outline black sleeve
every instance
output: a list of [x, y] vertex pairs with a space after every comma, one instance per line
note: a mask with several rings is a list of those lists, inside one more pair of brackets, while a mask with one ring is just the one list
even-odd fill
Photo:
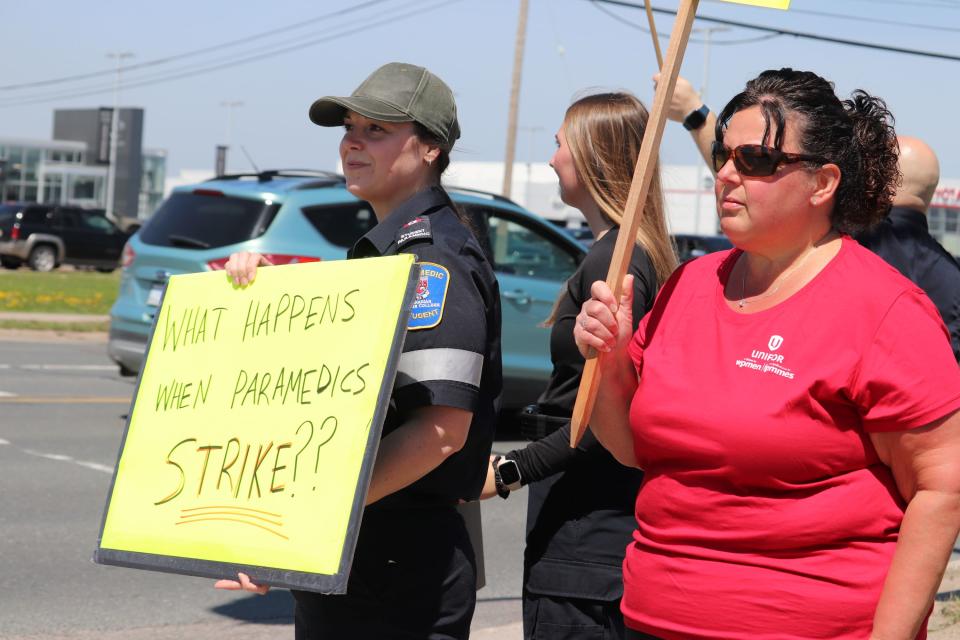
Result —
[[628, 267], [628, 272], [634, 276], [634, 286], [632, 312], [633, 327], [635, 331], [644, 315], [652, 308], [658, 288], [656, 278], [656, 273], [651, 262], [643, 248], [636, 247], [631, 262]]
[[565, 470], [570, 462], [578, 456], [602, 446], [588, 429], [575, 449], [569, 446], [571, 429], [569, 421], [567, 423], [549, 435], [522, 448], [507, 453], [505, 457], [516, 461], [519, 468], [523, 485], [538, 481]]
[[[482, 279], [477, 277], [473, 262], [468, 257], [434, 245], [421, 244], [411, 248], [416, 252], [421, 272], [420, 283], [398, 367], [393, 396], [400, 415], [408, 414], [411, 410], [426, 406], [447, 406], [476, 412], [478, 404], [480, 382], [484, 364], [488, 331], [486, 313], [485, 293], [481, 291]], [[426, 319], [416, 315], [435, 313]]]
[[[551, 434], [520, 449], [509, 452], [506, 456], [517, 461], [523, 484], [536, 481], [567, 469], [572, 460], [595, 449], [604, 449], [590, 430], [586, 430], [577, 448], [570, 448], [570, 422]], [[633, 318], [634, 331], [652, 305], [657, 289], [655, 271], [647, 254], [641, 247], [635, 245], [628, 270], [634, 277]], [[605, 243], [589, 253], [576, 276], [569, 283], [569, 295], [575, 301], [589, 299], [591, 283], [606, 278], [612, 256], [613, 243]]]

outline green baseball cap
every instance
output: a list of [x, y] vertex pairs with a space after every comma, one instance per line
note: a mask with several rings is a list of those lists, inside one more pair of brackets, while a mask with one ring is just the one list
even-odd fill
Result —
[[394, 62], [379, 67], [348, 97], [325, 96], [315, 101], [310, 107], [309, 116], [314, 123], [321, 126], [342, 126], [345, 111], [350, 110], [368, 118], [390, 122], [418, 122], [439, 138], [440, 142], [451, 146], [460, 135], [453, 92], [442, 80], [425, 68], [410, 64]]

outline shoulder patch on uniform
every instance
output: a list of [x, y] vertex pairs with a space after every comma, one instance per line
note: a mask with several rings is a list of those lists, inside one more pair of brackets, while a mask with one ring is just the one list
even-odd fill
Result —
[[402, 249], [406, 246], [414, 242], [421, 240], [432, 240], [432, 233], [429, 219], [425, 216], [419, 216], [404, 224], [398, 231], [396, 237], [396, 241], [398, 249]]
[[448, 290], [450, 275], [449, 270], [445, 267], [435, 263], [423, 262], [418, 264], [420, 268], [420, 273], [413, 305], [407, 328], [411, 330], [427, 329], [439, 325], [442, 319], [446, 295]]

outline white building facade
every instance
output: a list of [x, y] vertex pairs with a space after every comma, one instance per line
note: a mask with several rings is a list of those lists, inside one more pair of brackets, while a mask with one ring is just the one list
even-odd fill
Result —
[[[713, 178], [706, 168], [693, 165], [665, 165], [660, 172], [671, 232], [712, 236], [718, 232], [713, 193]], [[522, 206], [562, 226], [577, 227], [585, 223], [579, 211], [560, 201], [558, 180], [554, 171], [547, 163], [516, 163], [513, 169], [512, 191], [509, 197]], [[503, 163], [453, 161], [444, 176], [445, 184], [500, 193], [503, 180]]]

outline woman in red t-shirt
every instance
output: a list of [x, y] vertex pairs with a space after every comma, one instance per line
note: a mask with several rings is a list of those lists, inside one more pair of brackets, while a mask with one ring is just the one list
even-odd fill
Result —
[[925, 621], [960, 527], [960, 374], [952, 355], [948, 335], [934, 306], [917, 287], [847, 235], [884, 218], [898, 178], [896, 140], [884, 102], [861, 91], [841, 102], [827, 81], [812, 73], [784, 69], [761, 73], [719, 114], [713, 154], [719, 224], [736, 248], [687, 263], [664, 285], [653, 308], [633, 334], [629, 282], [618, 302], [603, 282], [595, 283], [574, 328], [579, 349], [600, 349], [603, 380], [590, 425], [598, 439], [623, 463], [646, 470], [637, 500], [638, 526], [624, 562], [623, 611], [627, 626], [642, 637], [670, 639], [799, 638], [925, 638]]

